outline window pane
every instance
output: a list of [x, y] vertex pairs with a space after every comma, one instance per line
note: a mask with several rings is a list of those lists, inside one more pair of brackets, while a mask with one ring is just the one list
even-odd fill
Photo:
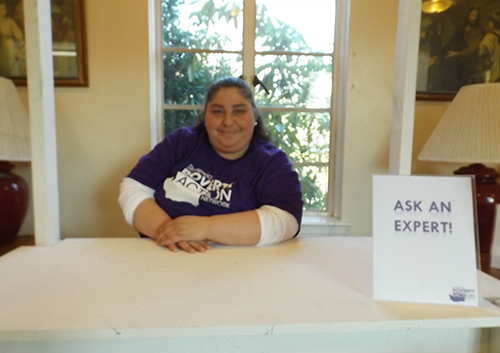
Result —
[[327, 207], [327, 196], [328, 174], [328, 167], [300, 166], [295, 168], [299, 175], [304, 203], [304, 209], [307, 211], [326, 211]]
[[53, 57], [54, 77], [59, 78], [78, 78], [78, 64], [76, 43], [72, 42], [53, 42]]
[[256, 74], [271, 93], [267, 94], [260, 86], [256, 86], [256, 99], [258, 105], [265, 106], [300, 107], [330, 109], [332, 89], [332, 56], [323, 56], [319, 57], [303, 55], [282, 55], [278, 56], [274, 55], [257, 55], [255, 59], [256, 70]]
[[168, 0], [162, 0], [163, 42], [163, 47], [175, 47], [203, 49], [238, 51], [242, 51], [243, 15], [243, 7], [242, 0], [231, 1], [225, 0], [198, 0], [190, 1]]
[[256, 32], [256, 41], [255, 46], [257, 51], [288, 51], [333, 53], [335, 21], [335, 0], [308, 0], [306, 3], [302, 0], [256, 0], [257, 9], [256, 20], [257, 25]]
[[164, 110], [164, 131], [165, 135], [176, 130], [181, 127], [194, 125], [197, 121], [198, 115], [198, 111], [192, 110]]
[[307, 163], [328, 163], [329, 159], [330, 125], [330, 115], [326, 113], [309, 113], [287, 112], [265, 112], [262, 115], [272, 136], [273, 141], [275, 145], [287, 153], [292, 162]]
[[164, 100], [165, 104], [191, 104], [198, 105], [203, 104], [204, 96], [209, 86], [215, 79], [226, 76], [240, 76], [242, 72], [241, 55], [233, 54], [182, 53], [175, 52], [173, 53], [163, 53], [164, 79]]

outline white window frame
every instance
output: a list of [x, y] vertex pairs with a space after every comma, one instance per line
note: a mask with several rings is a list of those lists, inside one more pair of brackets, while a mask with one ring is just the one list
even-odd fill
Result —
[[[304, 214], [300, 236], [344, 236], [349, 234], [349, 224], [342, 221], [342, 204], [344, 149], [344, 133], [346, 105], [349, 24], [350, 14], [350, 0], [336, 0], [336, 17], [334, 63], [333, 72], [331, 124], [330, 133], [329, 183], [328, 208], [327, 213], [316, 213], [308, 212]], [[161, 13], [161, 0], [148, 0], [149, 32], [150, 121], [151, 143], [151, 149], [163, 139], [163, 115], [162, 80]]]

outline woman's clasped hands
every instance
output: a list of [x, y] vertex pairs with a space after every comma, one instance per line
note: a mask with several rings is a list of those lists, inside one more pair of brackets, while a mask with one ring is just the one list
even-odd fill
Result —
[[189, 253], [204, 252], [207, 250], [212, 249], [208, 242], [209, 217], [197, 216], [183, 216], [164, 222], [157, 230], [156, 244], [166, 247], [173, 252], [177, 252], [179, 248]]

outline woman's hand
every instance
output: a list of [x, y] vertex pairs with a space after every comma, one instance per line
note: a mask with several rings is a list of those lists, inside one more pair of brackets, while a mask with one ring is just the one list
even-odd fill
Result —
[[180, 248], [185, 251], [190, 253], [199, 252], [204, 252], [210, 249], [210, 245], [207, 243], [208, 233], [208, 217], [196, 216], [182, 216], [164, 223], [158, 228], [157, 232], [156, 243], [162, 245], [175, 252]]
[[211, 249], [211, 247], [208, 243], [203, 241], [199, 242], [194, 242], [190, 241], [190, 242], [183, 241], [173, 244], [167, 245], [166, 247], [170, 250], [174, 252], [178, 252], [179, 248], [189, 253], [204, 252]]
[[459, 56], [459, 53], [456, 51], [448, 51], [445, 57], [444, 58], [446, 59]]

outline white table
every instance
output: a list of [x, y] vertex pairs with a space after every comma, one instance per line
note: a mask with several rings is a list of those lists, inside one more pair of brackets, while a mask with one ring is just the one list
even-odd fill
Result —
[[[373, 301], [371, 297], [372, 259], [372, 238], [305, 238], [270, 247], [233, 247], [217, 246], [203, 254], [172, 253], [147, 239], [67, 239], [52, 247], [22, 247], [0, 258], [0, 352], [72, 352], [126, 352], [399, 352], [499, 352], [500, 309], [488, 300], [482, 300], [479, 307], [447, 306]], [[500, 281], [479, 272], [479, 280], [482, 297], [500, 298]]]

